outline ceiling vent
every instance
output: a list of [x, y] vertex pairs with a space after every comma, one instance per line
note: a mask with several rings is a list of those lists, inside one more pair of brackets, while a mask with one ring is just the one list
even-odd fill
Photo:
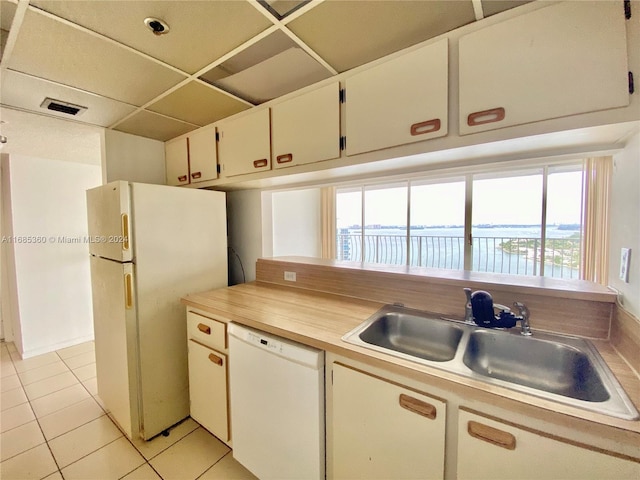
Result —
[[46, 97], [40, 106], [42, 108], [74, 116], [76, 116], [81, 114], [88, 109], [82, 106], [63, 101], [50, 98]]

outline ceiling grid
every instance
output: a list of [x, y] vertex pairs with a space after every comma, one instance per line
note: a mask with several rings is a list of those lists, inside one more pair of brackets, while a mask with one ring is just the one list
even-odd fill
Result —
[[[531, 0], [461, 0], [454, 2], [446, 0], [375, 0], [297, 0], [167, 0], [0, 0], [2, 9], [2, 43], [0, 104], [4, 107], [72, 120], [165, 141], [272, 99], [472, 22], [481, 17], [515, 7]], [[45, 96], [87, 107], [77, 118], [40, 108]], [[155, 35], [143, 24], [146, 17], [159, 18], [170, 26], [167, 35]]]

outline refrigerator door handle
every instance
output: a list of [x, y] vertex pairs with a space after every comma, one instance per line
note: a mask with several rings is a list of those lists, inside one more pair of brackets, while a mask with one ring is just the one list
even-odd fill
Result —
[[125, 289], [125, 308], [130, 310], [133, 306], [133, 302], [132, 281], [132, 274], [128, 273], [124, 275]]
[[122, 244], [123, 250], [128, 250], [129, 248], [129, 227], [128, 216], [125, 212], [122, 215]]

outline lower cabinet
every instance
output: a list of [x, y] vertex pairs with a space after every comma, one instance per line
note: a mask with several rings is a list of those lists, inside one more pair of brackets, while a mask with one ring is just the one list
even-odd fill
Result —
[[334, 479], [442, 479], [444, 474], [445, 424], [446, 406], [444, 402], [417, 391], [338, 363], [333, 363], [333, 385], [332, 442], [330, 446], [333, 460], [332, 470]]
[[561, 479], [565, 480], [608, 479], [640, 479], [640, 463], [615, 456], [584, 445], [580, 446], [556, 436], [490, 419], [461, 409], [459, 413], [457, 454], [457, 479], [468, 479], [508, 480], [517, 479]]
[[488, 404], [475, 401], [472, 395], [464, 395], [416, 381], [351, 359], [327, 353], [327, 479], [400, 479], [573, 480], [640, 480], [640, 454], [636, 454], [630, 443], [620, 444], [617, 440], [599, 438], [584, 431], [576, 432], [560, 427]]
[[201, 425], [225, 443], [230, 445], [230, 432], [228, 398], [228, 358], [227, 323], [208, 316], [202, 312], [188, 307], [187, 314], [189, 384], [190, 406], [190, 416]]
[[227, 356], [202, 345], [190, 339], [188, 351], [190, 394], [190, 409], [191, 417], [223, 441], [228, 441], [227, 382]]

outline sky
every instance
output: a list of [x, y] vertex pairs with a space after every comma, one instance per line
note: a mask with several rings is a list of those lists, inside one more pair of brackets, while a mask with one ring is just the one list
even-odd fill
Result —
[[[542, 175], [529, 175], [525, 176], [475, 180], [473, 191], [473, 224], [539, 224], [541, 220], [542, 188]], [[412, 186], [411, 225], [462, 225], [464, 221], [464, 182]], [[581, 172], [551, 173], [548, 178], [547, 224], [580, 223], [582, 186]], [[407, 190], [405, 186], [385, 189], [378, 188], [365, 191], [365, 224], [406, 225], [407, 209]], [[361, 196], [359, 192], [338, 193], [337, 204], [337, 224], [339, 228], [361, 223]]]

